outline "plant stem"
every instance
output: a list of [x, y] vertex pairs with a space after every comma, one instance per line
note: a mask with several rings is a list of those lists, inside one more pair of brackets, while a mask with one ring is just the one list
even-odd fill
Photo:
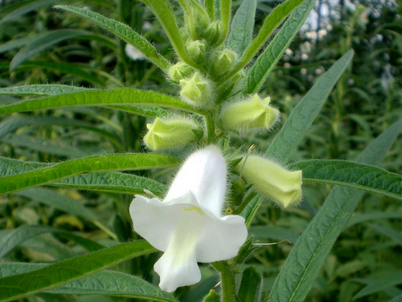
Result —
[[219, 271], [221, 278], [222, 298], [222, 302], [231, 302], [235, 301], [236, 292], [235, 279], [233, 270], [227, 261], [218, 261], [220, 262], [216, 262], [212, 263], [213, 267], [218, 271]]

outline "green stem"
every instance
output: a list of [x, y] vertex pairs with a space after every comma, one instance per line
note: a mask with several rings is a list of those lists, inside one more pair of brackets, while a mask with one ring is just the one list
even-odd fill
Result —
[[221, 278], [222, 298], [222, 302], [231, 302], [235, 301], [236, 294], [236, 290], [235, 279], [234, 273], [231, 267], [228, 263], [227, 261], [221, 261], [213, 263], [212, 262], [213, 267], [220, 273]]
[[213, 142], [212, 141], [215, 137], [215, 127], [213, 119], [211, 113], [207, 112], [204, 116], [205, 118], [207, 130], [207, 142], [209, 143]]

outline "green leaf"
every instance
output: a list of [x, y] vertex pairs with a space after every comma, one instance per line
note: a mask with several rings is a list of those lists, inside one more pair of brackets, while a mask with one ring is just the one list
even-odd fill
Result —
[[[160, 290], [159, 288], [151, 284], [136, 276], [130, 275], [115, 271], [104, 270], [80, 279], [46, 291], [47, 293], [64, 294], [69, 294], [92, 295], [96, 294], [100, 295], [117, 296], [121, 296], [158, 301], [174, 302], [177, 301], [173, 296]], [[28, 263], [0, 263], [0, 277], [4, 277], [28, 272], [48, 266], [50, 264]], [[114, 280], [111, 284], [110, 280]]]
[[348, 228], [352, 226], [369, 220], [390, 219], [402, 219], [402, 212], [399, 212], [390, 211], [386, 212], [378, 212], [359, 214], [353, 215], [345, 228]]
[[242, 4], [237, 11], [232, 21], [229, 35], [227, 39], [227, 47], [231, 49], [241, 55], [242, 55], [244, 51], [250, 44], [252, 40], [254, 26], [254, 22], [257, 2], [254, 0], [243, 0]]
[[339, 59], [326, 73], [322, 75], [310, 90], [292, 111], [282, 128], [273, 140], [265, 154], [279, 162], [283, 163], [287, 162], [298, 143], [299, 143], [319, 112], [322, 106], [341, 75], [348, 65], [354, 55], [352, 49]]
[[57, 229], [52, 227], [39, 225], [23, 225], [9, 232], [4, 236], [0, 240], [0, 258], [2, 258], [10, 252], [17, 246], [30, 238], [46, 233], [53, 232], [62, 233], [66, 237], [93, 251], [100, 249], [104, 247], [95, 242], [73, 234], [71, 234], [61, 229]]
[[399, 295], [396, 297], [388, 301], [389, 302], [402, 302], [402, 294], [400, 295]]
[[240, 70], [249, 63], [249, 62], [271, 36], [275, 30], [295, 8], [305, 0], [288, 0], [283, 3], [275, 7], [275, 8], [264, 21], [264, 22], [257, 36], [256, 37], [245, 51], [243, 55], [238, 62], [231, 72], [230, 72], [225, 76], [221, 79], [221, 83], [223, 83], [238, 72]]
[[381, 194], [390, 197], [402, 200], [402, 176], [394, 173], [389, 172], [379, 167], [347, 161], [335, 160], [308, 160], [293, 163], [288, 167], [292, 169], [302, 170], [303, 176], [303, 182], [324, 183], [348, 187], [363, 190], [367, 192]]
[[[97, 172], [119, 170], [139, 170], [172, 167], [177, 166], [181, 160], [173, 156], [157, 154], [117, 154], [115, 155], [108, 155], [88, 157], [67, 161], [31, 171], [9, 176], [0, 177], [0, 193], [7, 193], [45, 184], [54, 181], [79, 174], [91, 172]], [[4, 159], [0, 157], [0, 161]]]
[[354, 296], [353, 299], [356, 299], [364, 297], [381, 291], [392, 286], [402, 284], [402, 272], [394, 272], [380, 278], [376, 280], [374, 280], [369, 283]]
[[130, 27], [113, 19], [107, 18], [97, 13], [93, 12], [89, 10], [71, 6], [59, 5], [54, 7], [69, 11], [79, 15], [83, 17], [108, 30], [117, 36], [133, 46], [143, 53], [147, 58], [157, 66], [163, 70], [167, 71], [170, 66], [170, 64], [164, 57], [160, 55], [150, 42], [143, 37], [137, 33]]
[[38, 1], [31, 1], [33, 2], [27, 4], [12, 11], [12, 12], [5, 16], [0, 20], [0, 24], [5, 22], [12, 21], [21, 16], [32, 11], [40, 8], [45, 6], [49, 6], [56, 2], [60, 1], [58, 0], [40, 0]]
[[391, 239], [397, 244], [401, 246], [402, 246], [402, 234], [399, 232], [387, 227], [374, 224], [369, 224], [369, 227], [373, 229], [379, 233]]
[[[74, 176], [50, 183], [48, 185], [53, 186], [73, 188], [85, 190], [120, 193], [133, 195], [136, 194], [144, 194], [144, 188], [157, 196], [163, 196], [167, 190], [166, 186], [153, 180], [132, 174], [121, 173], [117, 172], [100, 172], [98, 173], [88, 173]], [[0, 176], [6, 176], [18, 174], [34, 170], [40, 168], [49, 167], [53, 164], [22, 161], [8, 158], [0, 157]]]
[[36, 54], [41, 52], [63, 41], [74, 38], [78, 37], [89, 36], [93, 36], [93, 34], [89, 32], [81, 30], [64, 29], [62, 30], [58, 30], [50, 31], [43, 35], [38, 36], [37, 39], [31, 40], [29, 44], [17, 53], [12, 60], [10, 64], [10, 72], [14, 71], [21, 63], [27, 60]]
[[16, 112], [29, 111], [41, 109], [56, 108], [74, 106], [96, 106], [119, 105], [126, 104], [147, 105], [151, 105], [174, 108], [194, 112], [193, 108], [180, 100], [170, 96], [151, 91], [144, 91], [135, 89], [117, 88], [116, 89], [106, 90], [92, 90], [53, 96], [45, 98], [23, 101], [0, 107], [0, 114], [7, 114]]
[[242, 276], [241, 282], [237, 297], [238, 301], [247, 302], [258, 302], [260, 301], [262, 281], [262, 276], [254, 266], [249, 266], [243, 271]]
[[217, 44], [218, 45], [222, 44], [225, 40], [229, 31], [230, 21], [232, 13], [231, 14], [232, 0], [220, 0], [220, 11], [222, 27], [222, 31], [220, 39]]
[[[335, 187], [330, 193], [322, 207], [300, 237], [291, 251], [282, 269], [276, 279], [274, 284], [268, 301], [283, 302], [300, 302], [304, 300], [315, 280], [325, 260], [337, 238], [346, 225], [364, 193], [347, 187]], [[402, 119], [390, 127], [369, 145], [357, 158], [357, 162], [369, 164], [379, 164], [398, 135], [402, 127]]]
[[260, 55], [247, 74], [244, 94], [250, 94], [257, 93], [261, 88], [265, 80], [290, 44], [304, 23], [310, 12], [314, 6], [316, 0], [309, 0], [304, 2], [292, 12], [292, 13], [279, 32], [275, 36], [263, 53]]
[[189, 57], [182, 38], [180, 34], [174, 13], [168, 1], [166, 0], [140, 0], [143, 2], [150, 8], [155, 15], [159, 21], [168, 37], [178, 56], [187, 64], [196, 68], [197, 67], [192, 61]]
[[[0, 88], [0, 95], [6, 95], [29, 96], [52, 96], [70, 93], [78, 92], [96, 90], [94, 89], [66, 85], [50, 84], [44, 85], [30, 85], [18, 86], [12, 87]], [[123, 106], [116, 105], [114, 106], [103, 106], [106, 108], [115, 109], [153, 118], [160, 117], [168, 115], [167, 111], [155, 106], [135, 106], [127, 105]], [[115, 139], [114, 144], [118, 143]], [[73, 121], [78, 123], [82, 121]]]
[[154, 252], [155, 250], [150, 244], [144, 241], [136, 241], [122, 244], [116, 246], [58, 262], [30, 272], [0, 278], [0, 301], [15, 300], [29, 295], [35, 293], [49, 289], [54, 288], [63, 284], [69, 282], [85, 277], [101, 270], [129, 259]]

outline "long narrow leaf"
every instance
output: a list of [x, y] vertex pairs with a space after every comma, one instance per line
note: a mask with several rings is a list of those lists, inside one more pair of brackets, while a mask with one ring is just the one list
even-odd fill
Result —
[[332, 160], [310, 160], [306, 161], [301, 161], [290, 165], [289, 168], [294, 169], [301, 169], [303, 172], [303, 182], [316, 182], [344, 186], [356, 189], [360, 189], [372, 193], [377, 193], [402, 200], [402, 176], [385, 170], [375, 166], [367, 165], [348, 161]]
[[315, 4], [316, 0], [307, 0], [294, 10], [279, 32], [275, 36], [274, 38], [262, 54], [258, 58], [252, 67], [248, 72], [246, 79], [244, 94], [248, 94], [257, 93], [272, 70], [299, 31]]
[[180, 100], [166, 95], [151, 91], [145, 91], [134, 89], [116, 88], [118, 89], [104, 90], [93, 90], [53, 96], [45, 98], [23, 101], [0, 107], [0, 114], [7, 114], [16, 112], [29, 111], [41, 109], [56, 108], [74, 106], [96, 106], [119, 105], [151, 105], [174, 108], [189, 111], [194, 111], [193, 108]]
[[334, 64], [325, 74], [321, 76], [315, 84], [292, 111], [282, 128], [276, 136], [267, 150], [266, 155], [278, 161], [283, 163], [287, 162], [298, 143], [299, 143], [319, 112], [322, 106], [332, 90], [339, 78], [350, 62], [353, 56], [353, 51], [349, 51]]
[[68, 177], [83, 173], [94, 172], [124, 170], [138, 170], [171, 167], [177, 166], [180, 162], [179, 158], [167, 155], [153, 154], [121, 154], [117, 155], [111, 155], [88, 157], [78, 159], [64, 162], [47, 167], [38, 169], [31, 171], [14, 175], [0, 177], [0, 193], [7, 193], [41, 185]]
[[372, 281], [368, 284], [355, 295], [354, 295], [353, 299], [358, 299], [374, 293], [379, 292], [387, 288], [397, 285], [402, 284], [402, 272], [395, 272], [387, 275], [381, 278]]
[[[173, 302], [178, 301], [171, 295], [164, 292], [157, 287], [145, 281], [141, 278], [131, 275], [115, 271], [104, 270], [80, 279], [46, 291], [49, 293], [61, 294], [102, 295], [120, 296], [157, 301]], [[0, 263], [0, 277], [4, 277], [28, 272], [48, 266], [50, 264], [26, 263]], [[110, 280], [114, 280], [111, 284]]]
[[34, 293], [57, 287], [65, 283], [73, 281], [87, 276], [106, 268], [131, 258], [154, 252], [155, 250], [150, 244], [144, 241], [136, 241], [128, 243], [122, 244], [85, 255], [58, 262], [30, 272], [0, 278], [0, 301], [5, 301], [19, 299]]
[[55, 7], [72, 12], [81, 16], [108, 30], [120, 38], [124, 40], [135, 47], [140, 51], [152, 62], [157, 66], [163, 70], [167, 71], [170, 66], [170, 64], [164, 57], [160, 55], [152, 44], [147, 40], [139, 34], [137, 33], [130, 27], [113, 19], [107, 18], [97, 13], [93, 12], [89, 10], [71, 6], [59, 5]]
[[[303, 233], [295, 244], [274, 284], [268, 301], [273, 302], [300, 302], [304, 300], [315, 280], [324, 262], [339, 234], [343, 230], [364, 193], [353, 189], [342, 187], [336, 187], [329, 194], [323, 206]], [[379, 164], [398, 135], [402, 127], [402, 119], [391, 126], [363, 151], [356, 161], [368, 164]]]
[[250, 44], [252, 40], [254, 26], [254, 22], [257, 2], [254, 0], [244, 0], [239, 8], [236, 13], [231, 24], [230, 32], [227, 41], [227, 47], [242, 55], [244, 51]]

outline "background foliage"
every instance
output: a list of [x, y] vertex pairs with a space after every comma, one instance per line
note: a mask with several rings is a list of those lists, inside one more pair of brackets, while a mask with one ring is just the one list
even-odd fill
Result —
[[[323, 21], [320, 28], [303, 30], [285, 53], [263, 88], [262, 94], [271, 96], [272, 102], [282, 111], [282, 119], [286, 120], [291, 110], [319, 77], [338, 59], [350, 49], [354, 49], [353, 65], [345, 71], [304, 140], [292, 157], [292, 161], [308, 159], [355, 159], [371, 141], [402, 117], [402, 76], [401, 3], [365, 1], [355, 5], [355, 10], [343, 6], [338, 17]], [[11, 104], [22, 99], [46, 95], [57, 95], [67, 91], [65, 85], [90, 88], [114, 88], [129, 87], [175, 94], [177, 88], [166, 80], [160, 70], [146, 60], [131, 60], [125, 53], [126, 43], [90, 22], [66, 11], [52, 8], [54, 4], [72, 4], [92, 10], [125, 23], [151, 41], [161, 54], [173, 61], [173, 53], [159, 23], [143, 4], [134, 0], [89, 0], [79, 4], [74, 1], [33, 0], [29, 1], [2, 1], [0, 20], [0, 87], [53, 83], [61, 84], [53, 92], [44, 92], [39, 87], [34, 96], [21, 90], [20, 97], [10, 95], [4, 89], [0, 98], [1, 105]], [[0, 268], [1, 276], [17, 272], [21, 273], [42, 267], [45, 275], [58, 268], [47, 268], [40, 263], [67, 260], [77, 255], [137, 239], [132, 231], [128, 208], [133, 194], [141, 192], [145, 188], [160, 196], [164, 194], [175, 160], [167, 155], [153, 163], [143, 162], [136, 171], [118, 172], [104, 172], [100, 167], [93, 176], [75, 175], [59, 181], [60, 188], [52, 186], [32, 188], [0, 196], [0, 257], [5, 263]], [[117, 109], [104, 106], [56, 108], [2, 116], [0, 122], [0, 155], [10, 159], [7, 172], [1, 167], [2, 175], [11, 175], [41, 167], [55, 168], [53, 164], [86, 156], [103, 156], [107, 154], [145, 151], [142, 142], [147, 118], [156, 117], [152, 109], [143, 116], [134, 114], [138, 109], [128, 106]], [[326, 260], [308, 297], [307, 301], [387, 301], [402, 294], [402, 246], [401, 199], [373, 194], [366, 194]], [[111, 271], [101, 271], [81, 282], [79, 290], [66, 286], [24, 298], [29, 301], [60, 301], [60, 293], [64, 301], [121, 301], [125, 298], [113, 296], [112, 278], [125, 278], [130, 298], [142, 299], [141, 290], [145, 286], [137, 276], [157, 285], [157, 277], [151, 269], [159, 254], [140, 256], [149, 246], [144, 245], [143, 250], [133, 250], [128, 247], [118, 251], [127, 258], [137, 257], [120, 263], [105, 254], [92, 256], [88, 261], [104, 256], [111, 260], [104, 267], [116, 264]], [[271, 203], [263, 203], [249, 231], [258, 241], [269, 242], [287, 239], [294, 243], [321, 207], [332, 186], [306, 184], [303, 188], [304, 202], [298, 207], [283, 211]], [[284, 243], [278, 245], [261, 247], [245, 262], [254, 266], [264, 275], [263, 294], [266, 298], [293, 245]], [[177, 295], [180, 301], [196, 301], [217, 283], [216, 272], [206, 265], [203, 270], [203, 281], [194, 287], [178, 289]], [[402, 175], [402, 139], [397, 139], [380, 166]], [[273, 133], [266, 135], [241, 136], [233, 139], [238, 146], [256, 144], [261, 151], [269, 147]], [[257, 25], [277, 3], [273, 1], [257, 1]], [[173, 297], [155, 288], [147, 290], [153, 293], [152, 299], [160, 301], [176, 301]], [[97, 177], [97, 187], [88, 186], [85, 177]], [[20, 267], [6, 266], [9, 261], [30, 263]], [[99, 284], [95, 289], [89, 285], [95, 281]], [[148, 171], [158, 167], [158, 174]], [[88, 293], [102, 296], [80, 296]], [[142, 177], [152, 175], [152, 181]], [[235, 1], [234, 9], [242, 2]], [[132, 190], [125, 191], [128, 183]]]

